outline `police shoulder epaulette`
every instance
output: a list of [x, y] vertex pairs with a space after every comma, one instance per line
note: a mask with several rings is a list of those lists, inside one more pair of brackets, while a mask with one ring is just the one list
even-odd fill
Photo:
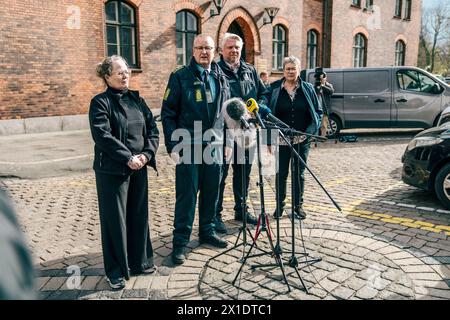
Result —
[[174, 74], [185, 67], [186, 66], [179, 66], [175, 68], [172, 72], [172, 74]]

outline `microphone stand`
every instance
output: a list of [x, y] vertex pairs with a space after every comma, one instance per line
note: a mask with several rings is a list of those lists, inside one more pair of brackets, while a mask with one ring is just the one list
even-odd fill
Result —
[[[319, 185], [328, 197], [332, 202], [335, 207], [340, 211], [343, 211], [337, 203], [328, 192], [317, 177], [306, 164], [304, 160], [301, 157], [296, 151], [283, 133], [282, 131], [287, 131], [283, 129], [276, 126], [270, 125], [266, 128], [269, 129], [274, 129], [278, 130], [279, 134], [291, 149], [294, 153], [295, 157], [301, 162]], [[301, 131], [297, 131], [293, 129], [288, 129], [290, 130], [286, 132], [292, 132], [296, 133], [293, 135], [303, 135], [309, 137], [311, 137], [315, 139], [320, 140], [326, 139], [326, 138], [319, 136], [302, 132]], [[293, 136], [292, 133], [291, 136]]]
[[[260, 142], [260, 130], [258, 125], [257, 128], [257, 150], [258, 164], [259, 180], [258, 184], [260, 191], [261, 211], [259, 216], [255, 234], [254, 241], [249, 250], [247, 254], [241, 263], [241, 265], [232, 283], [234, 285], [246, 262], [248, 258], [258, 257], [267, 254], [275, 258], [276, 266], [280, 267], [284, 280], [287, 286], [289, 292], [291, 291], [290, 286], [285, 273], [284, 263], [281, 257], [281, 252], [274, 247], [272, 235], [268, 218], [268, 216], [265, 210], [264, 193], [264, 185], [262, 171], [261, 151]], [[258, 238], [262, 232], [265, 232], [271, 249], [271, 251], [265, 251], [260, 248], [256, 246], [256, 242]], [[262, 253], [251, 256], [250, 255], [252, 251], [255, 246], [259, 249]], [[259, 266], [251, 266], [252, 270], [253, 269]]]
[[[244, 147], [244, 162], [242, 174], [241, 179], [241, 184], [243, 192], [243, 196], [241, 200], [241, 205], [243, 209], [242, 216], [242, 225], [239, 229], [238, 235], [233, 247], [230, 248], [212, 257], [210, 260], [213, 260], [221, 256], [226, 254], [231, 251], [240, 247], [243, 246], [242, 257], [240, 260], [242, 263], [245, 252], [245, 249], [247, 245], [247, 233], [251, 238], [256, 247], [257, 246], [255, 242], [256, 241], [247, 225], [247, 218], [246, 216], [247, 212], [246, 207], [247, 209], [247, 195], [246, 172], [246, 166], [247, 160], [246, 151]], [[241, 122], [241, 127], [249, 127], [247, 122]], [[242, 233], [242, 242], [238, 244], [241, 235]], [[244, 136], [240, 138], [243, 140], [245, 138]], [[241, 143], [244, 145], [244, 142]]]
[[[304, 255], [306, 260], [299, 262], [296, 256], [295, 245], [295, 219], [294, 214], [295, 204], [295, 200], [297, 196], [296, 192], [294, 192], [295, 188], [294, 183], [294, 177], [297, 173], [297, 169], [293, 159], [297, 158], [301, 162], [304, 167], [308, 169], [308, 170], [330, 199], [338, 210], [341, 211], [341, 209], [335, 201], [323, 186], [318, 179], [306, 164], [302, 157], [297, 152], [292, 144], [280, 128], [276, 127], [272, 127], [268, 126], [268, 128], [277, 129], [280, 135], [289, 147], [291, 151], [291, 238], [292, 242], [291, 251], [291, 256], [288, 262], [288, 266], [294, 269], [302, 285], [305, 289], [306, 293], [310, 294], [306, 285], [303, 280], [298, 267], [300, 263], [305, 265], [304, 267], [320, 262], [322, 259], [320, 258], [308, 260], [306, 258], [309, 254], [305, 251]], [[266, 267], [277, 266], [273, 264], [271, 265], [263, 265], [259, 267]], [[314, 135], [304, 134], [307, 136], [312, 136]], [[301, 229], [301, 219], [299, 223]], [[294, 132], [296, 130], [291, 130]], [[281, 219], [279, 217], [277, 220]], [[277, 242], [279, 241], [277, 238]]]

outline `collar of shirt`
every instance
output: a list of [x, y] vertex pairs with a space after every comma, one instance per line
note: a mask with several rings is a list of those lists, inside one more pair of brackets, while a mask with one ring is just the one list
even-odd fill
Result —
[[284, 79], [282, 84], [282, 88], [284, 88], [290, 97], [292, 101], [293, 99], [294, 101], [296, 94], [296, 93], [298, 89], [300, 86], [300, 77], [297, 81], [295, 86], [292, 91], [287, 88], [286, 85], [286, 79]]
[[204, 68], [198, 64], [196, 64], [197, 69], [200, 73], [201, 77], [203, 77], [203, 74], [206, 69], [209, 73], [210, 75], [211, 71], [211, 66], [207, 69]]
[[237, 72], [240, 66], [240, 61], [238, 61], [238, 63], [234, 65], [233, 65], [229, 63], [224, 60], [225, 64], [235, 73]]

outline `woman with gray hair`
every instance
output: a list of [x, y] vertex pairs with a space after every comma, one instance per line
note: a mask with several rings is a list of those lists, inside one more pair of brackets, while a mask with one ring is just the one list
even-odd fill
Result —
[[[270, 87], [271, 94], [269, 107], [274, 115], [293, 129], [311, 134], [317, 134], [320, 127], [322, 115], [322, 109], [313, 86], [309, 83], [301, 80], [299, 76], [300, 72], [300, 60], [294, 56], [284, 58], [283, 63], [284, 77], [281, 79], [272, 83]], [[278, 172], [276, 176], [276, 199], [277, 207], [273, 217], [280, 218], [284, 212], [286, 193], [286, 185], [291, 157], [291, 149], [282, 140], [280, 142], [278, 161], [279, 161]], [[294, 208], [294, 217], [298, 219], [306, 219], [306, 214], [302, 206], [303, 202], [304, 184], [304, 173], [305, 167], [298, 159], [294, 159], [295, 168], [298, 170], [293, 176], [294, 188], [293, 192]], [[300, 137], [295, 137], [290, 141], [306, 164], [310, 146], [310, 142], [308, 138]]]
[[90, 129], [95, 144], [94, 148], [95, 154], [93, 168], [95, 172], [98, 198], [104, 266], [108, 281], [112, 289], [121, 289], [125, 287], [125, 280], [129, 280], [130, 274], [152, 273], [156, 270], [153, 261], [153, 251], [150, 238], [148, 218], [148, 182], [146, 165], [152, 166], [156, 171], [156, 162], [155, 158], [159, 142], [159, 133], [152, 114], [144, 100], [137, 91], [129, 90], [130, 71], [126, 62], [122, 57], [114, 55], [106, 58], [97, 66], [97, 75], [103, 80], [107, 87], [106, 91], [95, 96], [91, 101], [89, 112]]

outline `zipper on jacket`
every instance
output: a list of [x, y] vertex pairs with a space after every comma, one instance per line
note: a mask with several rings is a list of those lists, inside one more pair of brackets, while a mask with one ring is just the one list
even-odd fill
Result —
[[99, 165], [101, 169], [102, 166], [102, 162], [103, 154], [101, 151], [99, 155], [100, 157]]

